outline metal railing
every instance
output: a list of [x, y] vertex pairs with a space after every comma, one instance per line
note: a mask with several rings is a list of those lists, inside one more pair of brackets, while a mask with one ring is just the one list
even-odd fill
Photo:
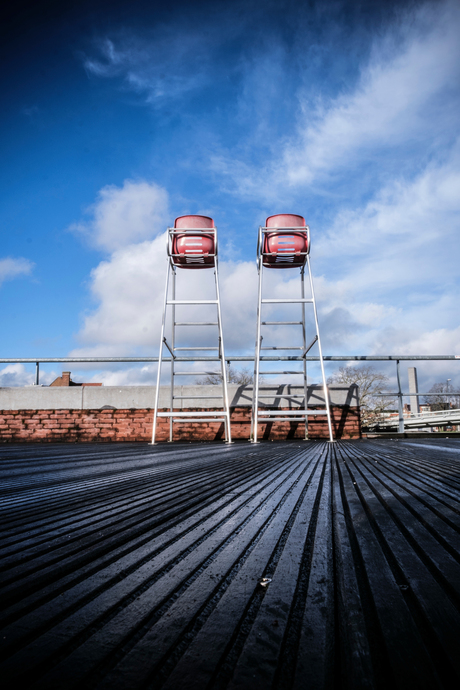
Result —
[[[460, 424], [460, 409], [447, 409], [432, 412], [412, 413], [404, 415], [404, 424], [405, 428], [410, 427], [418, 427], [437, 426], [455, 425]], [[397, 425], [397, 419], [389, 417], [377, 423], [378, 430], [394, 428]], [[441, 394], [448, 396], [457, 394]]]
[[[457, 393], [415, 393], [402, 391], [400, 372], [400, 362], [435, 361], [460, 361], [460, 355], [354, 355], [334, 356], [325, 355], [322, 362], [383, 362], [394, 361], [396, 366], [397, 392], [380, 394], [383, 397], [398, 397], [398, 431], [403, 434], [404, 428], [403, 397], [425, 397], [442, 395], [444, 397], [455, 397]], [[37, 357], [35, 358], [0, 358], [0, 364], [20, 363], [25, 364], [35, 364], [35, 385], [39, 385], [39, 378], [40, 364], [50, 363], [158, 363], [159, 357], [65, 357], [61, 358], [51, 357]], [[278, 361], [299, 362], [303, 361], [320, 362], [320, 356], [284, 356], [267, 355], [259, 357], [261, 361]], [[207, 356], [185, 357], [175, 356], [175, 362], [220, 362], [219, 357]], [[226, 355], [225, 360], [229, 366], [231, 362], [254, 362], [254, 356], [230, 356]], [[171, 361], [171, 358], [164, 358], [163, 361]]]

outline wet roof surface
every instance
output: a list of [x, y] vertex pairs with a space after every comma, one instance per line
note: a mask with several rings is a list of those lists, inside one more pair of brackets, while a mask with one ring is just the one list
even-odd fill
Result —
[[428, 439], [406, 441], [374, 440], [335, 443], [307, 442], [219, 445], [171, 445], [117, 444], [1, 446], [0, 450], [2, 542], [1, 593], [2, 600], [1, 671], [4, 687], [63, 688], [197, 688], [279, 688], [460, 688], [460, 440]]

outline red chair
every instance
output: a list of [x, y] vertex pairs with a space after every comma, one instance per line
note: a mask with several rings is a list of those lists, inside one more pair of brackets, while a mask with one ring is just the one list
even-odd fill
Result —
[[[215, 227], [213, 219], [209, 217], [196, 215], [189, 215], [176, 218], [174, 225], [174, 230], [171, 232], [172, 238], [170, 255], [173, 263], [178, 267], [190, 269], [200, 269], [211, 268], [215, 266], [216, 250], [217, 245]], [[204, 232], [206, 229], [214, 229], [210, 234]], [[177, 230], [184, 230], [178, 234]]]
[[308, 228], [305, 220], [302, 216], [291, 214], [279, 214], [268, 217], [266, 221], [266, 226], [264, 230], [262, 258], [264, 267], [271, 268], [281, 268], [300, 267], [304, 265], [306, 257], [310, 249]]

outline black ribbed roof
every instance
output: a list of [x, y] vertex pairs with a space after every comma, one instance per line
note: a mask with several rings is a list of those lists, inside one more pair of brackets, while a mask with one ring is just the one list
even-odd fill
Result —
[[460, 441], [429, 436], [425, 439], [352, 441], [335, 443], [307, 442], [220, 445], [198, 444], [5, 445], [0, 448], [2, 553], [1, 676], [4, 687], [63, 688], [267, 689], [314, 688], [459, 688], [460, 675]]

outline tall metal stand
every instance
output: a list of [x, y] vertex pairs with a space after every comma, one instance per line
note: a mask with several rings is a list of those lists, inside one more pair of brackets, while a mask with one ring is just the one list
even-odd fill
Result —
[[[169, 418], [169, 441], [173, 441], [173, 424], [179, 423], [220, 421], [224, 423], [226, 443], [231, 443], [230, 415], [221, 313], [221, 307], [218, 274], [217, 243], [217, 232], [215, 228], [190, 229], [194, 236], [213, 235], [215, 244], [214, 262], [212, 266], [214, 274], [215, 299], [204, 300], [188, 299], [179, 301], [176, 297], [177, 266], [174, 261], [176, 257], [172, 250], [174, 235], [184, 235], [184, 229], [168, 228], [168, 262], [164, 298], [154, 410], [152, 437], [152, 444], [156, 443], [157, 422], [159, 418]], [[216, 351], [220, 365], [222, 395], [188, 395], [176, 394], [175, 380], [179, 376], [202, 376], [216, 373], [208, 371], [176, 371], [176, 362], [180, 352]], [[177, 346], [176, 327], [203, 327], [214, 326], [217, 330], [217, 344], [209, 347], [191, 346]], [[216, 309], [216, 321], [177, 321], [176, 309], [196, 306], [198, 305], [214, 305]], [[164, 350], [165, 346], [171, 356], [170, 379], [169, 411], [159, 411], [159, 401], [162, 365], [164, 361]], [[213, 411], [193, 411], [173, 410], [177, 400], [202, 400], [211, 398], [221, 401]], [[171, 330], [168, 341], [166, 334], [167, 313], [170, 307], [171, 317]], [[196, 361], [187, 356], [187, 361], [192, 363], [201, 359], [197, 356]], [[171, 284], [171, 299], [167, 298]]]
[[[330, 442], [334, 441], [332, 426], [329, 396], [325, 375], [315, 296], [308, 252], [305, 253], [303, 264], [300, 268], [300, 297], [277, 299], [263, 299], [264, 245], [264, 234], [273, 232], [274, 228], [260, 227], [259, 232], [257, 266], [258, 264], [258, 279], [257, 328], [254, 369], [254, 389], [251, 426], [251, 439], [252, 443], [258, 443], [258, 423], [279, 421], [300, 422], [305, 423], [305, 438], [308, 438], [308, 416], [326, 415]], [[313, 410], [308, 407], [308, 394], [306, 355], [317, 342], [318, 344], [325, 406], [325, 410]], [[302, 370], [272, 371], [261, 371], [260, 365], [261, 359], [261, 352], [267, 350], [271, 351], [284, 350], [297, 350], [302, 351]], [[260, 376], [281, 375], [288, 376], [294, 375], [303, 377], [303, 396], [291, 394], [260, 394]], [[262, 328], [265, 326], [300, 326], [302, 331], [301, 344], [287, 347], [262, 345], [263, 341]], [[262, 321], [262, 312], [264, 305], [270, 305], [294, 304], [301, 304], [301, 319], [297, 321]], [[291, 401], [296, 400], [303, 401], [303, 408], [300, 404], [295, 410], [281, 410], [267, 409], [260, 400], [275, 397]], [[307, 346], [306, 311], [306, 304], [311, 304], [313, 308], [316, 334], [312, 340]], [[310, 298], [305, 298], [305, 268], [307, 268], [311, 294]], [[296, 228], [289, 228], [293, 231], [302, 231], [308, 233], [308, 250], [309, 248], [309, 232], [308, 225]]]

